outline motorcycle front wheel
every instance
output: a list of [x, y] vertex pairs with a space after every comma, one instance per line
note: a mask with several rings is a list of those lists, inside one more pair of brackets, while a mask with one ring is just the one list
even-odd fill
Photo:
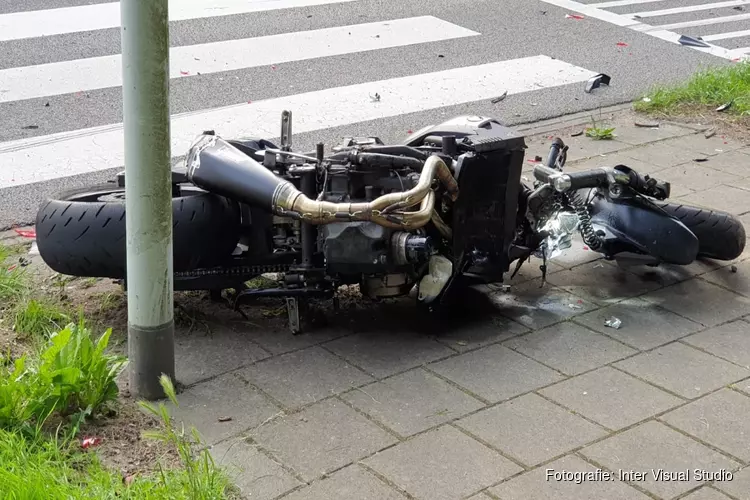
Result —
[[658, 205], [670, 215], [679, 220], [696, 235], [699, 241], [699, 249], [698, 256], [726, 261], [736, 259], [743, 253], [746, 243], [746, 232], [741, 222], [731, 214], [725, 212], [672, 203], [659, 203]]
[[[67, 191], [52, 197], [41, 205], [36, 217], [36, 240], [41, 257], [48, 266], [58, 273], [74, 276], [122, 279], [126, 278], [126, 262], [125, 189], [114, 184], [106, 184]], [[191, 185], [181, 185], [180, 194], [172, 197], [173, 221], [173, 263], [175, 273], [213, 265], [232, 254], [239, 239], [240, 223], [240, 206], [224, 198], [201, 190]]]

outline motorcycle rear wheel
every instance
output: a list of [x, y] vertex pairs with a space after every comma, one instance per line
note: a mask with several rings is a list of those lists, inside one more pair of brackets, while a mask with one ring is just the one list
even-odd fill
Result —
[[699, 251], [698, 256], [720, 260], [732, 260], [740, 256], [744, 250], [746, 243], [746, 232], [741, 222], [730, 213], [671, 203], [660, 203], [659, 206], [669, 214], [679, 220], [695, 234], [699, 241]]
[[[126, 275], [125, 189], [112, 183], [66, 191], [48, 199], [39, 209], [36, 220], [37, 245], [42, 258], [48, 266], [58, 273], [74, 276], [124, 279]], [[175, 273], [213, 265], [231, 254], [239, 240], [240, 218], [239, 206], [222, 197], [202, 191], [190, 185], [183, 185], [179, 196], [173, 196], [173, 263]]]

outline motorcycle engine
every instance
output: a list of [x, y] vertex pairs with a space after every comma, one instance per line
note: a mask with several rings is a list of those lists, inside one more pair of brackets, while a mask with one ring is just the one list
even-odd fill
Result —
[[[363, 294], [372, 298], [394, 297], [407, 294], [414, 285], [418, 275], [418, 269], [426, 264], [434, 251], [431, 239], [420, 232], [409, 232], [386, 228], [373, 222], [341, 222], [319, 226], [318, 248], [324, 254], [327, 272], [347, 284], [358, 283]], [[323, 199], [332, 202], [368, 202], [390, 192], [399, 192], [413, 188], [419, 178], [419, 173], [409, 168], [388, 168], [381, 165], [351, 163], [345, 167], [331, 169], [320, 185], [325, 185]], [[333, 149], [344, 155], [347, 151], [355, 156], [360, 145], [378, 143], [377, 139], [359, 140], [348, 138], [346, 144]]]

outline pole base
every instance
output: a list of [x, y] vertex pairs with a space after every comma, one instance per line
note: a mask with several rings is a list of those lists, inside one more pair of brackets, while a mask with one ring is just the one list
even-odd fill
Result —
[[159, 327], [140, 327], [130, 324], [128, 326], [129, 376], [129, 386], [131, 394], [136, 397], [152, 401], [166, 397], [166, 396], [159, 382], [160, 375], [165, 374], [175, 383], [174, 324], [173, 320]]

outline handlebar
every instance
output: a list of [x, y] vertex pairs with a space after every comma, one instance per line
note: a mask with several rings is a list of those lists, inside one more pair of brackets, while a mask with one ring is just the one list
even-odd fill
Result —
[[627, 186], [641, 194], [659, 199], [665, 199], [669, 197], [670, 191], [670, 184], [647, 176], [643, 176], [632, 169], [623, 165], [619, 165], [615, 167], [602, 167], [579, 172], [564, 173], [544, 165], [537, 165], [534, 169], [534, 175], [536, 179], [553, 187], [556, 191], [561, 192], [588, 188], [607, 187], [616, 184]]

